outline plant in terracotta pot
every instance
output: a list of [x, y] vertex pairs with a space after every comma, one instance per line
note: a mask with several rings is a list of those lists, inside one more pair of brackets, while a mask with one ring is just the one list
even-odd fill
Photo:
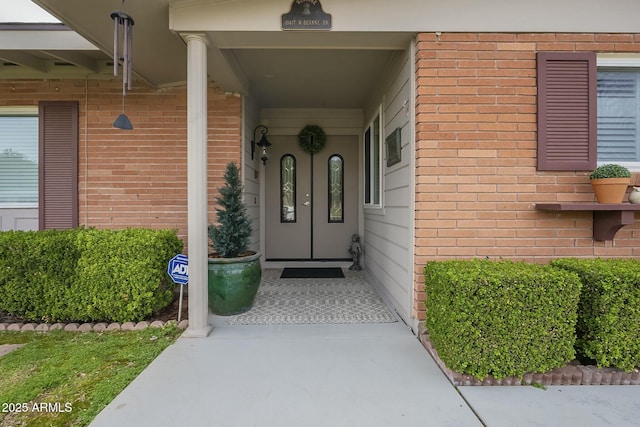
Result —
[[631, 174], [628, 168], [618, 164], [604, 164], [592, 171], [590, 175], [591, 183], [595, 193], [597, 202], [609, 204], [622, 203], [626, 190], [630, 182]]
[[252, 231], [251, 220], [247, 213], [242, 197], [243, 188], [241, 182], [237, 165], [232, 162], [227, 165], [224, 175], [224, 186], [219, 189], [220, 194], [216, 199], [217, 204], [216, 213], [217, 225], [209, 225], [208, 234], [214, 251], [210, 255], [208, 261], [208, 286], [209, 306], [212, 312], [219, 315], [231, 315], [246, 312], [251, 308], [260, 283], [261, 277], [260, 253], [248, 250], [249, 242]]

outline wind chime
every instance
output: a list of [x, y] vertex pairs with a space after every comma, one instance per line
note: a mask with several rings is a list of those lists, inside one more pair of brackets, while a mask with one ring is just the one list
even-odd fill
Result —
[[[122, 85], [123, 89], [122, 96], [122, 112], [113, 123], [113, 127], [125, 130], [132, 130], [133, 126], [124, 112], [124, 103], [126, 92], [132, 89], [132, 32], [134, 21], [131, 16], [122, 11], [113, 11], [110, 16], [114, 21], [114, 54], [113, 58], [114, 76], [118, 77], [118, 70], [120, 61], [122, 61], [122, 73], [123, 81]], [[119, 49], [121, 43], [123, 48]]]

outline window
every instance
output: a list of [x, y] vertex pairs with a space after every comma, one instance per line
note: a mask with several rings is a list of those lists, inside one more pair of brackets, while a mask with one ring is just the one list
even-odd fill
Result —
[[598, 107], [597, 156], [598, 162], [613, 162], [617, 163], [640, 162], [640, 137], [637, 126], [640, 122], [640, 69], [619, 69], [621, 70], [599, 68], [597, 90], [598, 100], [597, 109]]
[[381, 170], [381, 137], [382, 131], [381, 127], [380, 110], [375, 117], [365, 130], [364, 137], [364, 172], [365, 176], [364, 183], [365, 206], [379, 207], [381, 204], [381, 181], [382, 177]]
[[6, 206], [11, 205], [36, 207], [38, 202], [38, 120], [37, 107], [30, 107], [26, 108], [8, 108], [0, 110], [0, 206]]
[[633, 170], [640, 170], [640, 56], [601, 55], [597, 57], [594, 52], [540, 52], [538, 56], [538, 170], [592, 170], [600, 163], [610, 162], [621, 163]]
[[[17, 219], [15, 212], [24, 210], [28, 211], [37, 209], [37, 215], [29, 216], [29, 220], [37, 221], [37, 228], [42, 229], [60, 229], [78, 227], [78, 103], [74, 101], [42, 101], [36, 106], [0, 107], [0, 222], [5, 214], [10, 221]], [[26, 228], [36, 228], [30, 224]]]

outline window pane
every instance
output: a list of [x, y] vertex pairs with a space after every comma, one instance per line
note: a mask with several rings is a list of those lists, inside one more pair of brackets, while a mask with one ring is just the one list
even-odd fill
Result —
[[380, 116], [377, 116], [372, 125], [372, 150], [373, 148], [372, 157], [372, 187], [373, 199], [372, 203], [376, 205], [380, 204], [380, 150], [381, 146], [380, 129]]
[[381, 162], [381, 121], [379, 113], [367, 128], [364, 134], [364, 173], [365, 189], [364, 199], [365, 205], [381, 205]]
[[290, 222], [296, 222], [296, 161], [294, 156], [290, 155], [284, 155], [281, 159], [281, 212], [281, 222], [285, 223]]
[[598, 77], [598, 161], [640, 161], [638, 134], [639, 107], [638, 88], [639, 72], [631, 71], [600, 71]]
[[338, 155], [333, 155], [329, 158], [328, 165], [328, 179], [329, 201], [328, 205], [329, 213], [329, 223], [340, 223], [344, 222], [344, 214], [343, 210], [344, 200], [344, 162], [342, 157]]
[[38, 118], [33, 116], [0, 116], [0, 203], [38, 203]]
[[370, 128], [366, 130], [364, 138], [365, 179], [365, 204], [371, 204], [371, 132]]

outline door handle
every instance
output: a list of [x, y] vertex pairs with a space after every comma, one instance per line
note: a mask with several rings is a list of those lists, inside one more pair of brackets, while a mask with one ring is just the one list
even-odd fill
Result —
[[305, 201], [307, 202], [302, 203], [302, 205], [307, 206], [307, 207], [311, 205], [311, 202], [309, 201]]

